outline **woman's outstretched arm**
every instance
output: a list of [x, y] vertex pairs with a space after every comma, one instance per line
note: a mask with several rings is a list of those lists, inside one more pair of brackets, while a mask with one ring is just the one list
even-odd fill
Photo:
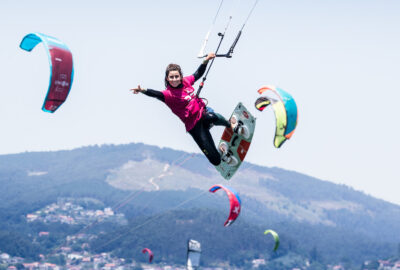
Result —
[[165, 98], [162, 92], [160, 91], [155, 90], [151, 89], [141, 88], [139, 84], [137, 88], [130, 89], [134, 95], [135, 94], [142, 93], [148, 96], [156, 98], [161, 101], [164, 102], [165, 102]]

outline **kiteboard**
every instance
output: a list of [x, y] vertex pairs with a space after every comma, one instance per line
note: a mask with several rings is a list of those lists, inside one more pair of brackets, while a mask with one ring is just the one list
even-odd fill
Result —
[[234, 166], [230, 165], [223, 161], [217, 166], [215, 166], [216, 168], [225, 179], [228, 180], [233, 177], [233, 176], [240, 166], [244, 159], [247, 153], [251, 143], [255, 129], [256, 119], [246, 108], [240, 101], [234, 110], [231, 117], [235, 115], [238, 121], [240, 122], [248, 128], [250, 135], [246, 140], [242, 135], [234, 133], [231, 127], [226, 127], [224, 131], [218, 146], [224, 142], [228, 144], [228, 148], [232, 155], [237, 159], [238, 163]]

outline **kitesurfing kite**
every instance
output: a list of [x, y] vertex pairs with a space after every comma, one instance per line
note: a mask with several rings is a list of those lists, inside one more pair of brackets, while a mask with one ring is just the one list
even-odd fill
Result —
[[264, 233], [265, 235], [270, 234], [273, 236], [275, 243], [273, 251], [276, 251], [278, 249], [280, 241], [279, 238], [278, 234], [275, 231], [271, 230], [266, 230]]
[[154, 256], [152, 251], [150, 249], [146, 248], [145, 247], [142, 251], [143, 255], [144, 254], [147, 252], [149, 255], [149, 263], [151, 263], [153, 259]]
[[68, 95], [72, 85], [74, 72], [72, 54], [66, 45], [58, 39], [41, 33], [30, 33], [24, 37], [20, 44], [20, 48], [29, 52], [38, 44], [42, 42], [46, 50], [50, 65], [50, 80], [48, 89], [42, 108], [43, 111], [51, 113], [55, 112], [64, 102]]
[[264, 95], [259, 98], [255, 101], [255, 106], [257, 110], [262, 111], [271, 103], [275, 114], [276, 122], [276, 128], [274, 140], [274, 146], [277, 148], [281, 147], [284, 142], [288, 139], [290, 139], [294, 132], [297, 125], [298, 115], [297, 105], [296, 105], [295, 101], [291, 95], [282, 89], [274, 86], [264, 86], [258, 90], [258, 93]]
[[241, 201], [239, 196], [237, 192], [234, 190], [232, 188], [220, 185], [214, 185], [208, 190], [213, 193], [214, 193], [220, 189], [224, 190], [228, 196], [230, 205], [230, 212], [228, 218], [225, 222], [224, 225], [225, 227], [229, 226], [236, 220], [240, 213], [241, 207]]

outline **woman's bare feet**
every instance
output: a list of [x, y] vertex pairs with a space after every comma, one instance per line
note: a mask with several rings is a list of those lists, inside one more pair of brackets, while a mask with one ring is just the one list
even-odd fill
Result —
[[221, 151], [222, 155], [225, 155], [228, 151], [228, 145], [225, 143], [221, 143], [219, 146], [219, 150]]
[[234, 130], [236, 128], [237, 124], [238, 124], [237, 119], [235, 115], [232, 115], [232, 117], [230, 119], [231, 128]]
[[250, 134], [248, 129], [244, 124], [243, 126], [243, 122], [240, 126], [237, 119], [238, 118], [234, 115], [232, 115], [232, 117], [230, 119], [231, 127], [234, 132], [235, 133], [240, 135], [247, 139], [249, 138]]
[[219, 147], [218, 147], [221, 152], [221, 160], [227, 164], [231, 166], [235, 166], [238, 164], [238, 160], [234, 157], [233, 153], [229, 151], [228, 146], [229, 145], [225, 142], [221, 142], [223, 143], [220, 143]]

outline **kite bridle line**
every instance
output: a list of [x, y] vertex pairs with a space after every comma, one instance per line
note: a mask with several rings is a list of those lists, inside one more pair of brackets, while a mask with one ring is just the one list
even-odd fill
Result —
[[[232, 19], [233, 15], [230, 15], [226, 26], [223, 33], [219, 32], [218, 35], [220, 38], [220, 40], [216, 50], [215, 53], [217, 56], [217, 53], [221, 45], [224, 38], [226, 32], [229, 27], [230, 23]], [[203, 77], [196, 94], [197, 97], [199, 97], [199, 95], [204, 85], [204, 83], [207, 78], [207, 76], [214, 62], [215, 58], [213, 58], [204, 76]], [[222, 3], [221, 1], [221, 4], [219, 8], [221, 7]], [[219, 10], [218, 9], [217, 16], [219, 12]], [[205, 44], [204, 46], [203, 50], [205, 48]], [[215, 18], [216, 20], [216, 17]]]
[[256, 0], [253, 5], [253, 6], [248, 15], [246, 19], [238, 33], [235, 39], [230, 48], [226, 54], [218, 55], [215, 56], [217, 57], [222, 57], [231, 58], [233, 53], [233, 51], [241, 35], [242, 31], [244, 28], [246, 24], [254, 10], [258, 2], [258, 0]]
[[206, 46], [209, 38], [210, 34], [211, 33], [214, 26], [220, 10], [224, 0], [221, 0], [221, 1], [216, 14], [213, 20], [213, 22], [209, 30], [206, 35], [205, 39], [200, 49], [198, 56], [198, 58], [203, 58], [205, 53], [204, 52]]
[[[246, 19], [238, 33], [230, 48], [226, 54], [217, 54], [218, 51], [221, 45], [225, 35], [226, 31], [227, 30], [229, 26], [233, 16], [231, 14], [229, 17], [228, 22], [224, 30], [224, 33], [218, 33], [218, 36], [220, 36], [220, 40], [216, 50], [215, 53], [216, 57], [222, 57], [231, 58], [235, 47], [242, 33], [242, 31], [247, 22], [252, 14], [259, 0], [255, 0], [255, 1]], [[207, 76], [214, 62], [215, 58], [213, 58], [204, 76], [203, 77], [196, 94], [198, 98], [200, 94], [205, 82], [207, 78]], [[203, 53], [204, 55], [204, 51], [207, 41], [208, 41], [208, 37], [212, 28], [211, 28], [209, 32], [207, 33], [205, 42], [204, 42], [202, 47], [198, 56], [200, 58], [205, 57], [208, 55], [199, 56]], [[212, 27], [214, 26], [216, 18], [219, 13], [223, 0], [222, 0], [219, 7], [216, 15], [214, 19]]]
[[[204, 86], [204, 82], [206, 81], [207, 77], [208, 74], [214, 62], [215, 58], [213, 58], [207, 70], [205, 75], [203, 76], [202, 80], [199, 85], [199, 87], [197, 91], [196, 96], [199, 97], [201, 91]], [[220, 36], [220, 40], [216, 50], [215, 53], [216, 55], [218, 51], [223, 40], [225, 33], [225, 32], [223, 33], [218, 33], [218, 36]], [[230, 18], [232, 18], [231, 16]]]

